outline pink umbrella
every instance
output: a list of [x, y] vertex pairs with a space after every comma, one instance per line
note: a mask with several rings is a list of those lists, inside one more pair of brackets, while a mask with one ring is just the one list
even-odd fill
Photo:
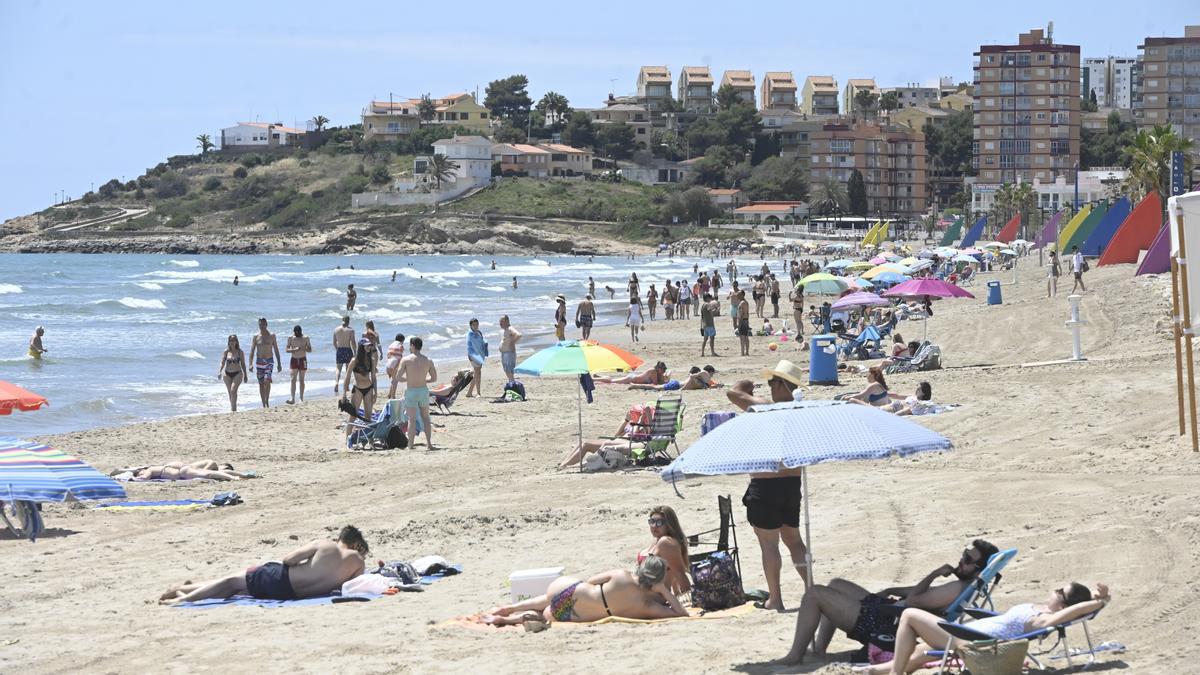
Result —
[[[975, 298], [971, 293], [953, 284], [937, 279], [921, 278], [903, 282], [884, 292], [884, 296], [895, 297], [951, 298], [959, 297], [966, 298]], [[923, 322], [923, 329], [924, 337], [927, 337], [927, 317]]]
[[848, 309], [856, 307], [878, 307], [889, 306], [891, 303], [886, 299], [874, 293], [864, 292], [854, 292], [843, 297], [836, 301], [832, 306], [832, 310], [837, 310]]
[[886, 263], [887, 259], [882, 256], [876, 256], [868, 261], [875, 265]]

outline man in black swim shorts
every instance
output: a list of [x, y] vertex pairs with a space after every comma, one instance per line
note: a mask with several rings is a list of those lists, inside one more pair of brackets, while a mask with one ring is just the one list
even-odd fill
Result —
[[752, 525], [760, 545], [764, 574], [767, 580], [769, 596], [761, 607], [780, 611], [784, 609], [780, 587], [782, 559], [779, 549], [780, 540], [788, 549], [794, 566], [801, 575], [807, 589], [810, 578], [805, 574], [807, 550], [800, 532], [801, 478], [798, 470], [771, 474], [752, 474], [750, 483], [743, 497], [748, 522]]

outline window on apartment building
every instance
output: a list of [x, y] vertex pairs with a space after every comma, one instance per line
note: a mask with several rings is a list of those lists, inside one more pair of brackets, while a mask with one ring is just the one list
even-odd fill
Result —
[[1045, 61], [1046, 59], [1046, 54], [1042, 53], [1044, 54], [1039, 54], [1037, 60], [1040, 61]]
[[994, 63], [995, 61], [995, 56], [993, 55], [988, 55], [986, 61], [987, 59], [987, 63]]
[[820, 162], [820, 156], [818, 155], [812, 155], [811, 158], [811, 164], [819, 164]]
[[637, 129], [637, 133], [640, 135], [645, 135], [646, 131], [645, 127], [641, 127]]
[[995, 99], [991, 98], [985, 98], [984, 101], [984, 106], [987, 107], [994, 107], [995, 103]]
[[851, 141], [848, 139], [833, 139], [830, 144], [830, 148], [831, 152], [840, 153], [851, 153]]
[[995, 143], [990, 141], [984, 143], [984, 149], [987, 150], [994, 150], [995, 148]]

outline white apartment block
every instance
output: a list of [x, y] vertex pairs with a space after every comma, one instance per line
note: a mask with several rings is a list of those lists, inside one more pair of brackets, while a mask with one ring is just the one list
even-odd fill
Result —
[[1134, 74], [1137, 59], [1133, 57], [1109, 56], [1083, 59], [1081, 65], [1081, 96], [1090, 99], [1091, 92], [1095, 91], [1098, 106], [1102, 108], [1112, 108], [1131, 109], [1133, 102]]

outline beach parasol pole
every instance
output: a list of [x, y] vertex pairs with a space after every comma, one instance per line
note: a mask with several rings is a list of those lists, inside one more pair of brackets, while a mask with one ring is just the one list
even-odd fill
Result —
[[582, 383], [577, 383], [577, 410], [578, 432], [578, 440], [581, 454], [579, 464], [581, 474], [583, 470], [583, 461], [582, 450], [583, 444], [582, 421]]
[[[1194, 371], [1193, 340], [1193, 327], [1191, 322], [1189, 289], [1188, 285], [1187, 250], [1185, 243], [1184, 215], [1182, 207], [1176, 203], [1175, 212], [1179, 255], [1173, 259], [1172, 265], [1177, 271], [1182, 298], [1182, 313], [1176, 315], [1179, 326], [1176, 332], [1182, 332], [1186, 349], [1187, 378], [1192, 445], [1194, 452], [1200, 451], [1200, 440], [1197, 428], [1197, 410]], [[1182, 396], [1179, 403], [1182, 405]]]
[[810, 530], [809, 501], [809, 493], [808, 480], [806, 472], [806, 467], [801, 467], [800, 473], [801, 479], [802, 503], [804, 511], [804, 522], [805, 528], [804, 539], [806, 547], [805, 562], [805, 575], [809, 589], [813, 584], [813, 569], [812, 540]]

